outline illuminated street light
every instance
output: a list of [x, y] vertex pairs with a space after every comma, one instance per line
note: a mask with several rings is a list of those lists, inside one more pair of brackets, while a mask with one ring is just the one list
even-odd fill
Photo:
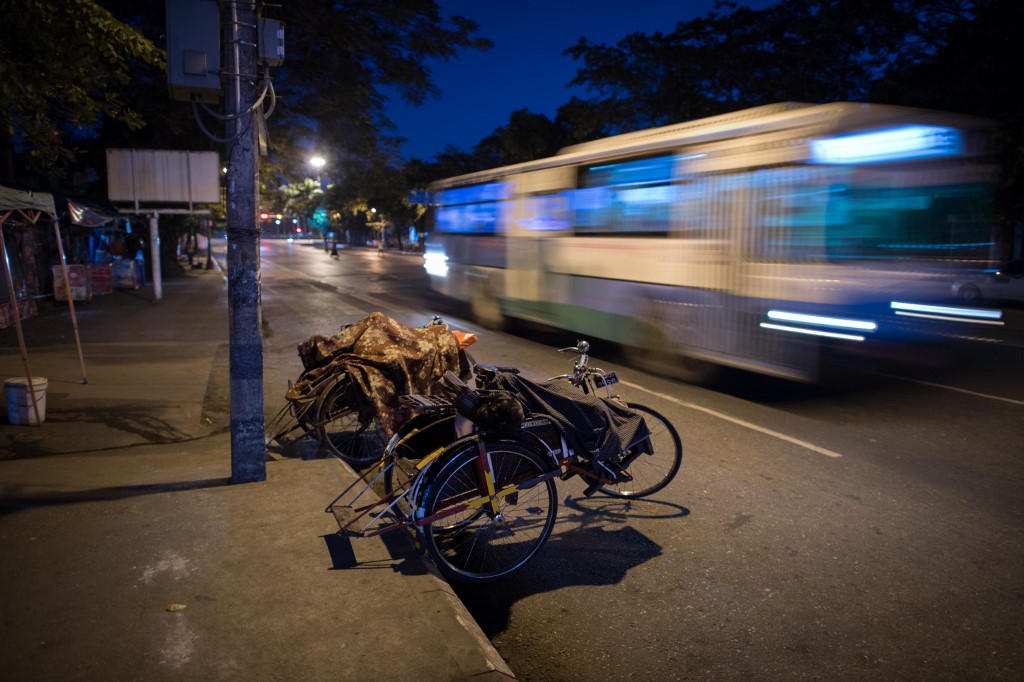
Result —
[[326, 164], [326, 159], [320, 155], [312, 156], [309, 161], [310, 165], [316, 170], [316, 178], [318, 186], [322, 189], [321, 175], [321, 171]]
[[384, 232], [386, 223], [382, 214], [378, 214], [376, 207], [371, 207], [370, 211], [372, 215], [371, 219], [368, 223], [368, 226], [373, 226], [376, 236], [378, 256], [383, 254], [384, 238]]

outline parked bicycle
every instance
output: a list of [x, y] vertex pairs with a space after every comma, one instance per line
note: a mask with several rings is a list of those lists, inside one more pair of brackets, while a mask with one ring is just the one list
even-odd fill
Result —
[[[533, 558], [549, 537], [558, 514], [555, 481], [579, 476], [588, 482], [584, 494], [599, 492], [616, 497], [641, 498], [663, 489], [678, 473], [682, 458], [681, 439], [672, 424], [652, 408], [625, 402], [611, 392], [618, 375], [589, 366], [588, 342], [560, 350], [577, 354], [572, 372], [536, 384], [523, 378], [515, 368], [476, 366], [474, 389], [449, 374], [450, 395], [407, 395], [404, 400], [421, 411], [390, 440], [374, 478], [360, 490], [358, 479], [326, 508], [338, 518], [342, 534], [365, 537], [403, 528], [411, 531], [446, 578], [467, 582], [485, 582], [509, 575]], [[379, 483], [385, 492], [379, 500], [355, 507], [364, 493]], [[605, 423], [604, 433], [591, 433], [581, 424]]]

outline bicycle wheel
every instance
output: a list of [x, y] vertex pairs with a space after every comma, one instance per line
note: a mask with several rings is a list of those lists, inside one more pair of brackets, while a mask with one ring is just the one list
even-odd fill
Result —
[[379, 459], [386, 445], [383, 429], [378, 419], [360, 408], [361, 403], [357, 388], [350, 379], [345, 378], [329, 388], [319, 402], [317, 414], [317, 432], [321, 445], [328, 451], [354, 466], [361, 467], [373, 463]]
[[427, 412], [414, 417], [398, 430], [399, 442], [393, 451], [386, 456], [384, 464], [383, 491], [385, 495], [390, 494], [397, 489], [404, 489], [410, 480], [418, 474], [417, 464], [419, 460], [432, 452], [453, 442], [457, 439], [454, 416], [447, 414]]
[[[289, 400], [289, 411], [299, 427], [303, 429], [306, 433], [315, 432], [317, 411], [316, 386], [309, 385], [308, 373], [303, 373], [295, 383], [299, 384], [305, 383], [306, 392], [298, 393], [294, 398]], [[291, 382], [289, 382], [289, 391], [291, 391]]]
[[676, 429], [660, 414], [654, 410], [643, 405], [630, 403], [628, 407], [642, 415], [650, 432], [649, 442], [650, 448], [645, 441], [624, 452], [621, 460], [626, 466], [626, 470], [632, 480], [601, 486], [598, 490], [612, 497], [631, 498], [643, 497], [662, 490], [678, 473], [682, 459], [682, 444]]
[[526, 488], [502, 494], [547, 472], [544, 463], [535, 453], [515, 443], [489, 442], [485, 444], [494, 477], [499, 508], [496, 514], [489, 503], [448, 514], [460, 506], [488, 495], [478, 475], [476, 444], [458, 454], [439, 471], [426, 488], [423, 507], [427, 518], [438, 513], [443, 516], [422, 527], [424, 543], [433, 562], [447, 578], [469, 583], [482, 583], [507, 575], [520, 568], [535, 555], [551, 533], [557, 514], [557, 502], [554, 480], [546, 479]]

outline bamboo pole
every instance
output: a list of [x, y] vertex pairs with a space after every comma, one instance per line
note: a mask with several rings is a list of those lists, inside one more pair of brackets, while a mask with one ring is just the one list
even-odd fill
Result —
[[9, 296], [13, 311], [13, 317], [30, 396], [37, 427], [42, 425], [36, 395], [35, 386], [30, 367], [26, 346], [22, 329], [19, 310], [10, 265], [2, 224], [12, 214], [8, 211], [0, 221], [0, 250], [2, 250], [4, 269]]
[[57, 215], [52, 213], [54, 231], [56, 238], [59, 253], [60, 263], [62, 269], [65, 287], [76, 343], [79, 360], [82, 373], [82, 383], [87, 384], [88, 382], [79, 332], [74, 304], [70, 284], [70, 280], [63, 248], [61, 234], [59, 227], [59, 221]]

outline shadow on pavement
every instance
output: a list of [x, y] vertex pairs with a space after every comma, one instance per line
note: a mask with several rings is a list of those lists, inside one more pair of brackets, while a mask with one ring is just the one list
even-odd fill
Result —
[[90, 502], [115, 500], [155, 494], [226, 486], [231, 484], [231, 477], [222, 477], [189, 481], [107, 487], [87, 490], [80, 490], [47, 494], [19, 494], [15, 488], [9, 487], [0, 492], [0, 516], [25, 509]]
[[645, 518], [679, 518], [689, 515], [689, 510], [678, 505], [654, 500], [626, 500], [603, 497], [565, 497], [562, 508], [570, 510], [569, 514], [562, 513], [552, 535], [537, 555], [527, 566], [503, 580], [481, 585], [451, 583], [454, 590], [488, 637], [492, 638], [507, 629], [512, 604], [532, 595], [580, 585], [610, 585], [621, 582], [629, 571], [661, 555], [661, 547], [633, 527], [626, 525], [609, 530], [607, 526], [625, 523], [628, 519]]
[[616, 584], [622, 580], [630, 570], [662, 554], [661, 547], [633, 528], [628, 526], [609, 531], [599, 526], [584, 526], [561, 532], [555, 532], [533, 560], [521, 570], [504, 580], [482, 585], [452, 584], [453, 589], [487, 636], [491, 639], [507, 629], [512, 604], [533, 595], [579, 585], [597, 586]]
[[414, 548], [410, 540], [397, 531], [380, 536], [388, 550], [389, 557], [361, 561], [357, 558], [352, 543], [352, 538], [335, 533], [322, 536], [332, 562], [329, 570], [386, 570], [403, 575], [423, 575], [430, 572], [419, 553]]

